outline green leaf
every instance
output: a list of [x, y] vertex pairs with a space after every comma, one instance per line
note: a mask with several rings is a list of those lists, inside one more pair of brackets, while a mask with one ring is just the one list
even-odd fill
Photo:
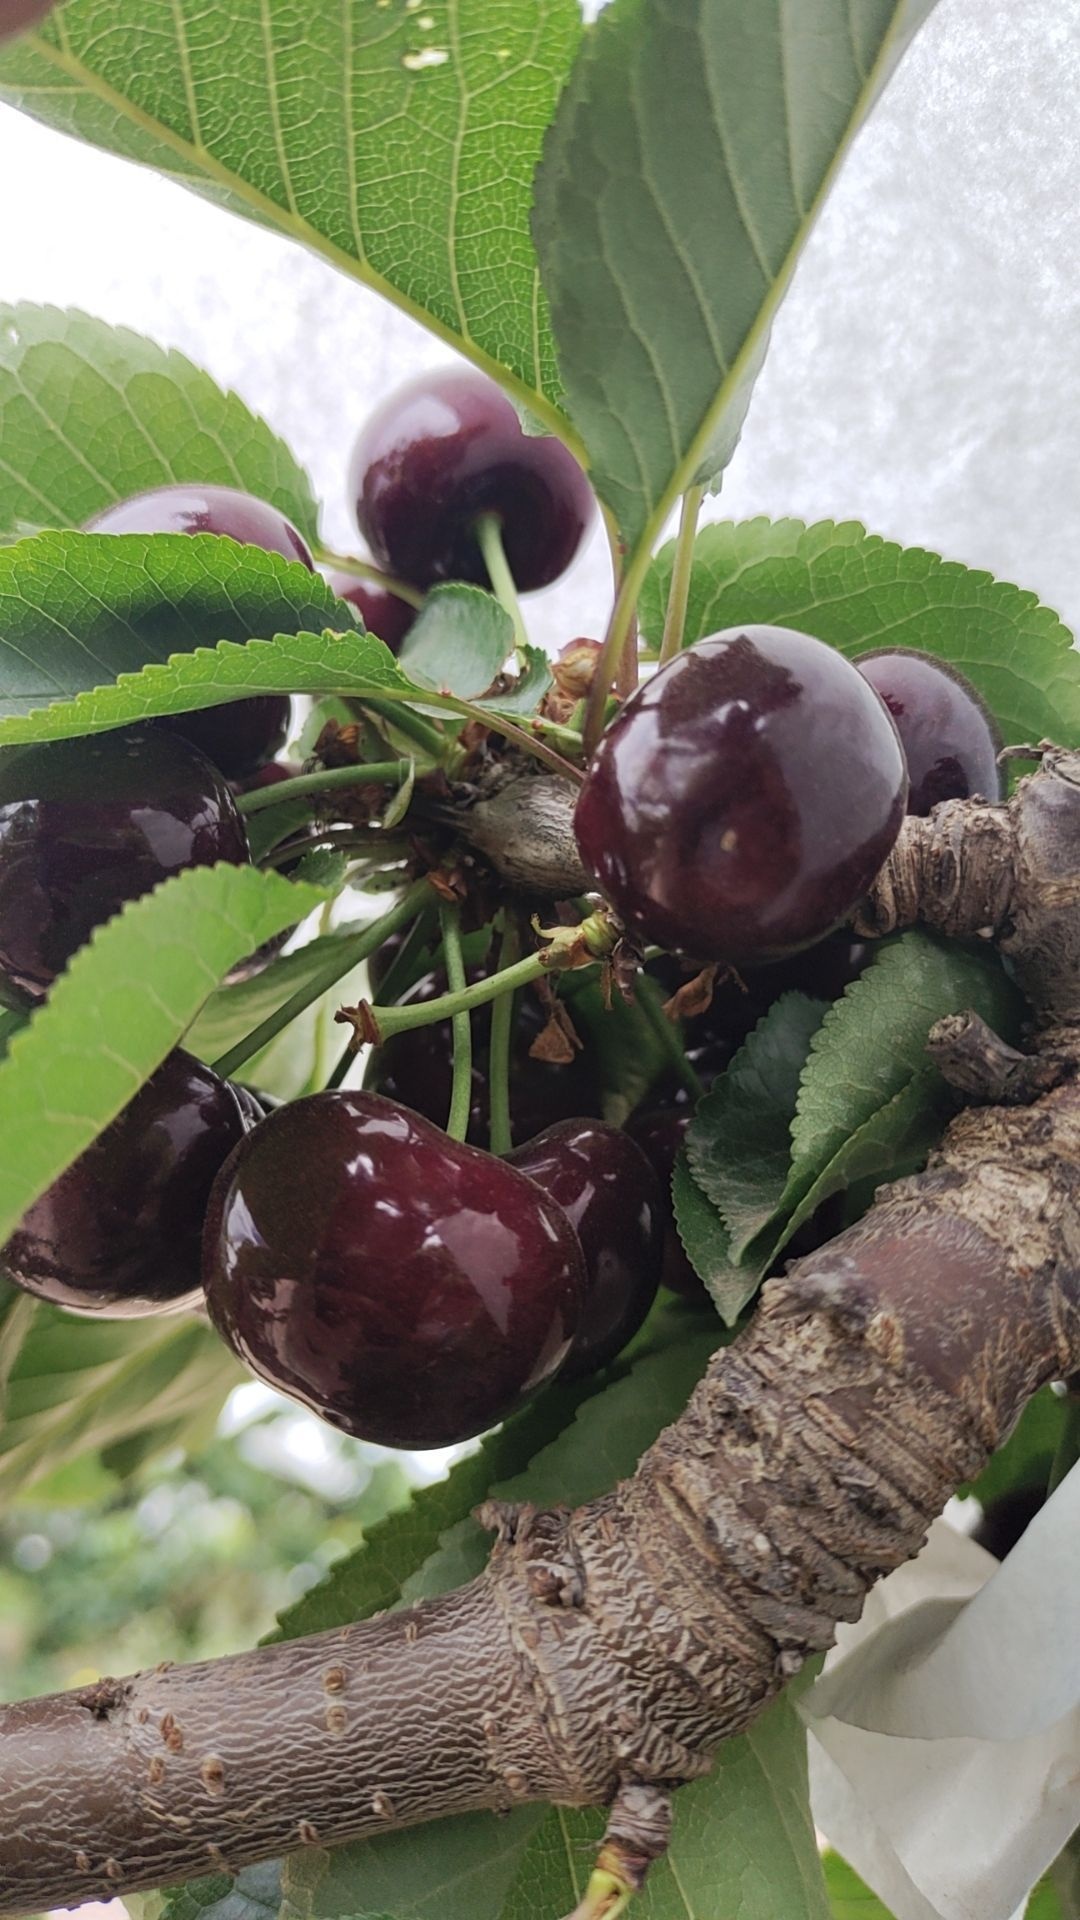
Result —
[[[739, 623], [762, 622], [806, 631], [853, 657], [882, 646], [911, 646], [950, 661], [972, 682], [998, 721], [1008, 742], [1030, 742], [1049, 736], [1068, 746], [1080, 744], [1080, 660], [1067, 627], [1035, 594], [919, 548], [905, 548], [869, 533], [857, 522], [805, 524], [797, 520], [756, 520], [707, 526], [697, 537], [685, 633], [686, 644]], [[655, 646], [661, 639], [674, 551], [673, 542], [661, 550], [646, 580], [641, 601], [642, 630]]]
[[756, 1290], [756, 1279], [735, 1263], [731, 1256], [729, 1231], [719, 1211], [698, 1185], [684, 1151], [676, 1157], [672, 1185], [672, 1200], [678, 1234], [691, 1265], [703, 1282], [726, 1326], [733, 1327], [743, 1307]]
[[245, 1868], [234, 1878], [221, 1874], [212, 1875], [148, 1896], [153, 1903], [149, 1913], [136, 1916], [136, 1920], [276, 1920], [281, 1908], [281, 1862], [269, 1861]]
[[720, 1212], [730, 1232], [730, 1258], [737, 1263], [748, 1244], [773, 1215], [786, 1186], [791, 1158], [791, 1127], [796, 1113], [801, 1077], [814, 1036], [828, 1009], [828, 1002], [789, 992], [776, 1001], [748, 1038], [718, 1082], [699, 1104], [687, 1136], [686, 1153], [695, 1181]]
[[[776, 1920], [829, 1920], [830, 1911], [809, 1808], [805, 1737], [789, 1699], [784, 1697], [742, 1737], [725, 1742], [718, 1751], [710, 1776], [677, 1792], [673, 1836], [666, 1856], [654, 1865], [630, 1912], [644, 1920]], [[531, 1842], [500, 1920], [537, 1920], [570, 1910], [583, 1895], [605, 1825], [603, 1810], [552, 1809]]]
[[828, 1851], [823, 1857], [823, 1868], [834, 1920], [892, 1920], [891, 1914], [869, 1890], [850, 1866], [836, 1852]]
[[317, 978], [338, 955], [344, 964], [360, 930], [359, 925], [316, 938], [294, 952], [277, 957], [265, 969], [248, 979], [220, 987], [201, 1008], [187, 1036], [186, 1044], [201, 1058], [211, 1061], [222, 1056], [299, 991]]
[[[188, 710], [245, 693], [258, 674], [253, 659], [245, 663], [243, 643], [330, 625], [353, 631], [353, 617], [321, 578], [298, 563], [212, 535], [97, 535], [49, 532], [0, 550], [0, 744], [52, 739], [121, 725], [153, 713]], [[199, 665], [218, 641], [233, 642], [234, 678]], [[152, 664], [164, 675], [158, 701], [156, 676], [141, 677]], [[186, 657], [184, 669], [162, 667], [175, 653]], [[354, 644], [372, 649], [380, 645], [357, 636]], [[173, 673], [181, 675], [181, 697], [175, 697]]]
[[379, 4], [375, 0], [297, 10], [290, 0], [185, 0], [149, 11], [137, 0], [71, 0], [41, 28], [5, 46], [0, 57], [0, 98], [90, 143], [147, 164], [229, 208], [293, 238], [391, 299], [516, 389], [529, 407], [551, 425], [559, 392], [547, 313], [528, 225], [533, 175], [543, 135], [582, 33], [577, 0], [424, 0], [423, 7]]
[[399, 656], [403, 672], [416, 683], [469, 700], [488, 691], [515, 644], [512, 619], [495, 598], [478, 587], [458, 582], [434, 587], [405, 637]]
[[323, 893], [250, 868], [222, 865], [189, 869], [134, 903], [94, 933], [53, 987], [48, 1000], [14, 1039], [0, 1068], [0, 1245], [6, 1240], [27, 1208], [103, 1130], [184, 1035], [204, 1001], [229, 968], [271, 937], [323, 903]]
[[1028, 1403], [1005, 1444], [997, 1450], [975, 1482], [959, 1490], [963, 1497], [973, 1493], [984, 1507], [1001, 1495], [1032, 1486], [1046, 1487], [1068, 1416], [1069, 1401], [1048, 1386], [1040, 1390]]
[[233, 393], [227, 393], [179, 352], [80, 312], [23, 304], [0, 307], [0, 442], [5, 453], [0, 471], [0, 528], [15, 531], [22, 523], [40, 527], [77, 527], [105, 507], [136, 492], [174, 482], [216, 483], [247, 491], [279, 508], [310, 541], [317, 537], [317, 508], [309, 479], [281, 439]]
[[479, 707], [510, 715], [533, 714], [554, 682], [547, 655], [543, 649], [527, 644], [523, 649], [517, 677], [512, 686], [476, 702]]
[[647, 553], [678, 496], [699, 477], [712, 479], [733, 450], [774, 314], [845, 150], [934, 0], [821, 0], [796, 6], [765, 0], [613, 0], [589, 35], [563, 93], [537, 176], [534, 230], [572, 417], [588, 450], [594, 480], [633, 554]]
[[108, 1446], [139, 1436], [149, 1450], [175, 1442], [191, 1424], [217, 1408], [242, 1377], [241, 1369], [210, 1328], [193, 1316], [156, 1316], [133, 1320], [73, 1318], [0, 1282], [0, 1501], [8, 1502], [60, 1468], [69, 1469]]

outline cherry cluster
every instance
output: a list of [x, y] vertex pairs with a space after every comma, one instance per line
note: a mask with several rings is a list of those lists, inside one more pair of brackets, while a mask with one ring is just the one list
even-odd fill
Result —
[[[686, 1081], [707, 1086], [777, 995], [794, 987], [835, 999], [867, 960], [843, 926], [891, 847], [904, 813], [975, 792], [998, 796], [997, 736], [971, 688], [935, 661], [903, 649], [851, 661], [812, 638], [783, 628], [753, 627], [716, 635], [677, 655], [622, 705], [587, 769], [574, 817], [581, 858], [660, 993], [677, 1010], [687, 981], [719, 962], [711, 1002], [680, 1023], [692, 1074], [661, 1079], [623, 1128], [603, 1119], [604, 1091], [589, 1053], [557, 1066], [543, 1056], [550, 1009], [526, 992], [511, 1027], [511, 1149], [501, 1156], [485, 1149], [492, 1123], [490, 1014], [475, 1018], [471, 1103], [464, 1140], [443, 1131], [455, 1081], [449, 1023], [402, 1030], [376, 1051], [362, 1091], [329, 1090], [274, 1108], [178, 1049], [102, 1135], [31, 1208], [1, 1253], [4, 1272], [26, 1290], [73, 1311], [133, 1315], [205, 1304], [216, 1329], [252, 1370], [351, 1434], [399, 1447], [439, 1446], [481, 1433], [554, 1378], [585, 1374], [610, 1363], [643, 1324], [659, 1284], [704, 1299], [674, 1231], [671, 1176], [692, 1112]], [[251, 859], [238, 795], [288, 778], [289, 699], [268, 695], [74, 741], [24, 749], [0, 758], [0, 997], [13, 1007], [40, 1005], [76, 951], [122, 906], [187, 867]], [[518, 589], [542, 588], [570, 565], [594, 512], [586, 477], [558, 443], [526, 437], [508, 400], [474, 373], [427, 375], [384, 403], [359, 436], [350, 477], [359, 527], [386, 577], [331, 572], [330, 583], [395, 652], [409, 631], [414, 593], [448, 578], [488, 583], [489, 525]], [[88, 524], [94, 533], [205, 533], [259, 547], [313, 570], [305, 539], [273, 506], [224, 486], [163, 486], [110, 507]], [[438, 969], [413, 980], [396, 1005], [420, 1006], [448, 992]], [[399, 956], [390, 941], [371, 965], [376, 986]], [[596, 645], [577, 641], [575, 660], [589, 678]]]

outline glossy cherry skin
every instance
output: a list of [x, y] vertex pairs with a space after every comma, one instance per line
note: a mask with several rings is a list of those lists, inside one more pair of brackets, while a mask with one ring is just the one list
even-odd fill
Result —
[[[152, 489], [107, 508], [86, 523], [86, 531], [104, 533], [162, 533], [213, 534], [258, 547], [314, 570], [312, 555], [299, 531], [275, 507], [249, 494], [225, 486], [187, 484]], [[192, 740], [231, 778], [240, 778], [274, 756], [288, 737], [292, 703], [286, 695], [267, 695], [163, 719], [157, 723]]]
[[416, 609], [385, 586], [368, 576], [359, 576], [343, 571], [334, 570], [327, 573], [328, 583], [334, 592], [358, 611], [368, 632], [379, 638], [396, 656], [399, 652], [403, 641], [416, 618]]
[[659, 1285], [664, 1243], [664, 1212], [657, 1180], [646, 1158], [628, 1134], [599, 1120], [572, 1119], [549, 1128], [507, 1156], [508, 1162], [527, 1175], [564, 1210], [578, 1236], [584, 1257], [587, 1287], [583, 1315], [563, 1372], [569, 1378], [591, 1373], [614, 1359], [644, 1321]]
[[172, 875], [191, 867], [249, 860], [246, 834], [231, 791], [219, 770], [188, 741], [145, 726], [19, 750], [0, 758], [0, 977], [24, 996], [38, 999], [95, 927]]
[[216, 1175], [251, 1123], [233, 1088], [191, 1056], [179, 1050], [171, 1054], [107, 1129], [32, 1206], [0, 1254], [0, 1270], [27, 1291], [65, 1308], [116, 1318], [170, 1311], [192, 1304], [199, 1296], [201, 1227]]
[[856, 662], [857, 668], [885, 703], [897, 729], [907, 760], [910, 784], [907, 812], [914, 815], [928, 815], [936, 804], [947, 799], [963, 799], [975, 795], [992, 802], [1001, 798], [1002, 780], [997, 757], [1002, 744], [997, 728], [972, 686], [956, 670], [919, 651], [906, 648], [864, 655]]
[[0, 0], [0, 44], [17, 34], [42, 23], [52, 10], [55, 0]]
[[849, 661], [814, 638], [786, 629], [757, 626], [719, 634], [676, 656], [626, 702], [599, 745], [579, 795], [574, 818], [584, 865], [633, 933], [703, 959], [751, 966], [783, 957], [822, 938], [849, 916], [894, 844], [906, 805], [907, 781], [902, 748], [887, 711]]
[[414, 1113], [366, 1092], [333, 1092], [298, 1100], [273, 1112], [237, 1150], [215, 1186], [205, 1227], [203, 1273], [210, 1316], [227, 1343], [257, 1375], [356, 1437], [407, 1449], [445, 1445], [474, 1436], [501, 1420], [552, 1378], [565, 1359], [581, 1316], [586, 1282], [579, 1243], [566, 1216], [519, 1171], [475, 1149], [459, 1145]]
[[504, 549], [516, 585], [522, 593], [547, 586], [566, 572], [595, 514], [595, 501], [583, 470], [559, 440], [525, 435], [513, 405], [488, 378], [470, 369], [450, 367], [424, 374], [391, 394], [366, 422], [354, 447], [348, 484], [361, 532], [380, 566], [421, 588], [449, 579], [491, 584], [473, 529], [480, 514], [495, 513], [501, 518]]
[[690, 1108], [672, 1106], [643, 1112], [632, 1116], [625, 1128], [650, 1165], [657, 1180], [664, 1210], [665, 1234], [660, 1282], [666, 1288], [697, 1305], [708, 1300], [707, 1290], [689, 1261], [676, 1227], [672, 1194], [672, 1182], [676, 1160], [685, 1140], [693, 1115]]

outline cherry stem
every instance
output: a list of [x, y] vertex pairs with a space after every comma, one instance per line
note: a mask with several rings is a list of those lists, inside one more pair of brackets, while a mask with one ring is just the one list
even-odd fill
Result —
[[[450, 1108], [445, 1130], [451, 1139], [463, 1143], [467, 1137], [470, 1118], [472, 1090], [472, 1040], [470, 1011], [463, 1009], [454, 1013], [452, 1020], [453, 1053], [452, 1086]], [[440, 908], [440, 925], [444, 963], [451, 996], [459, 995], [466, 989], [467, 981], [461, 938], [460, 908], [445, 902]]]
[[474, 529], [495, 595], [513, 623], [516, 647], [522, 653], [529, 642], [516, 584], [506, 556], [502, 533], [502, 522], [499, 515], [489, 512], [479, 515], [474, 524]]
[[653, 1033], [660, 1042], [670, 1064], [694, 1100], [699, 1100], [706, 1089], [687, 1056], [681, 1041], [677, 1024], [670, 1019], [664, 1010], [659, 991], [654, 981], [644, 974], [639, 974], [635, 986], [635, 1002]]
[[567, 1920], [618, 1920], [626, 1911], [633, 1897], [632, 1890], [614, 1876], [598, 1868], [591, 1875], [582, 1899]]
[[417, 609], [423, 606], [424, 596], [420, 591], [397, 577], [390, 575], [371, 562], [363, 560], [355, 556], [344, 556], [320, 546], [316, 550], [315, 556], [321, 564], [371, 581]]
[[683, 496], [679, 529], [676, 541], [663, 636], [659, 656], [659, 663], [662, 667], [682, 649], [693, 566], [695, 542], [700, 511], [704, 496], [704, 487], [692, 486]]
[[[626, 698], [637, 688], [639, 673], [638, 648], [636, 644], [636, 619], [631, 622], [631, 631], [621, 652], [615, 677], [616, 692], [621, 700]], [[625, 550], [617, 524], [611, 510], [602, 505], [601, 509], [608, 540], [612, 563], [613, 585], [617, 596], [624, 572]]]
[[289, 1024], [388, 939], [412, 921], [432, 898], [429, 883], [426, 878], [415, 883], [389, 912], [347, 941], [323, 968], [281, 1007], [213, 1063], [214, 1070], [224, 1078], [231, 1077], [240, 1067], [270, 1044]]
[[637, 648], [636, 611], [642, 585], [652, 561], [648, 546], [642, 545], [633, 555], [623, 574], [587, 702], [584, 732], [584, 742], [587, 754], [592, 755], [603, 733], [608, 695], [613, 682], [621, 688], [628, 675], [622, 665], [624, 652]]
[[[501, 1157], [510, 1151], [513, 1143], [511, 1125], [509, 1089], [510, 1058], [515, 1008], [515, 995], [507, 992], [497, 999], [492, 1010], [490, 1031], [488, 1076], [489, 1080], [490, 1152]], [[507, 971], [517, 963], [520, 945], [517, 927], [511, 915], [505, 913], [497, 964], [497, 972]]]
[[408, 776], [410, 763], [404, 759], [385, 762], [365, 763], [304, 774], [242, 795], [237, 800], [238, 811], [248, 815], [313, 794], [359, 785], [403, 783]]
[[468, 1012], [532, 983], [549, 971], [551, 964], [543, 952], [536, 952], [505, 969], [488, 976], [458, 992], [451, 992], [427, 1002], [378, 1010], [376, 1017], [381, 1039], [385, 1040], [395, 1033], [438, 1023], [464, 1011]]
[[[443, 733], [402, 701], [378, 698], [364, 698], [356, 703], [377, 714], [398, 732], [418, 745], [437, 764], [441, 765], [446, 757], [449, 742]], [[414, 698], [419, 700], [424, 697], [418, 689]]]

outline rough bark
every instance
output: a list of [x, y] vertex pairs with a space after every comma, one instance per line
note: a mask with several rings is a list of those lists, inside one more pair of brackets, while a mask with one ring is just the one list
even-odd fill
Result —
[[[922, 897], [930, 923], [967, 934], [990, 926], [1024, 979], [1039, 982], [1051, 1084], [1028, 1106], [986, 1106], [960, 1115], [924, 1174], [884, 1190], [863, 1222], [768, 1286], [748, 1332], [716, 1356], [682, 1416], [647, 1452], [632, 1479], [579, 1511], [492, 1510], [497, 1540], [485, 1575], [449, 1598], [331, 1634], [0, 1710], [0, 1908], [9, 1913], [92, 1898], [464, 1810], [535, 1799], [612, 1805], [609, 1833], [627, 1876], [663, 1847], [668, 1789], [704, 1771], [718, 1742], [746, 1727], [809, 1653], [830, 1644], [837, 1622], [856, 1618], [871, 1584], [917, 1551], [950, 1490], [978, 1469], [1042, 1382], [1080, 1370], [1080, 1088], [1072, 1068], [1080, 934], [1080, 780], [1069, 756], [1052, 757], [1008, 809], [973, 808], [970, 870], [959, 813], [915, 823], [866, 911], [875, 924], [904, 924]], [[944, 1036], [948, 1057], [987, 1091], [1013, 1082], [1017, 1061], [955, 1031]]]

